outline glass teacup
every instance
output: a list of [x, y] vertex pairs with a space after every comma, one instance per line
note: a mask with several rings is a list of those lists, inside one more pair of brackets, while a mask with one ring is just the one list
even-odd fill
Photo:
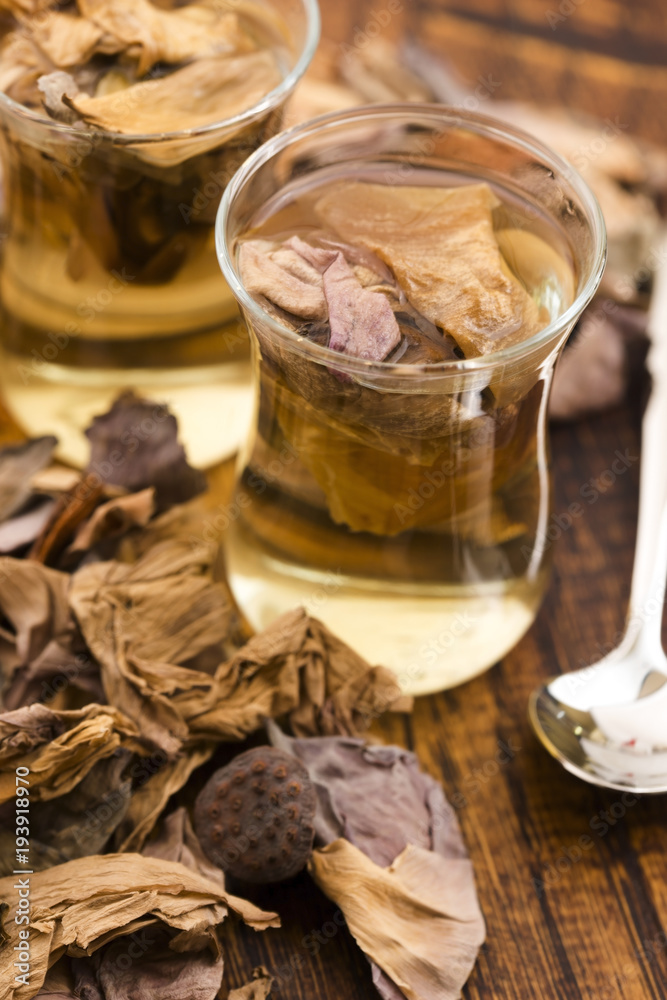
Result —
[[[272, 139], [244, 164], [224, 194], [217, 221], [217, 246], [222, 272], [241, 305], [251, 336], [256, 395], [255, 425], [239, 461], [233, 521], [228, 537], [228, 567], [232, 588], [249, 621], [259, 629], [288, 608], [301, 603], [371, 661], [394, 667], [405, 690], [421, 694], [458, 684], [495, 663], [522, 637], [536, 615], [548, 579], [550, 494], [546, 416], [549, 385], [560, 350], [599, 283], [605, 260], [604, 224], [595, 197], [568, 163], [528, 136], [484, 117], [426, 105], [396, 105], [361, 109], [316, 120]], [[251, 239], [269, 254], [284, 236], [318, 242], [319, 253], [345, 251], [372, 201], [379, 221], [385, 184], [387, 207], [407, 196], [397, 188], [450, 188], [482, 183], [492, 201], [495, 238], [535, 316], [543, 317], [527, 335], [477, 356], [456, 346], [448, 359], [408, 362], [400, 346], [385, 360], [350, 355], [328, 347], [326, 324], [295, 323], [278, 288], [269, 302], [260, 275], [249, 292], [239, 264], [239, 247]], [[367, 269], [392, 264], [384, 243], [369, 232], [364, 247], [375, 246], [383, 261], [357, 257]], [[323, 220], [335, 230], [322, 240]], [[406, 223], [406, 242], [414, 236]]]

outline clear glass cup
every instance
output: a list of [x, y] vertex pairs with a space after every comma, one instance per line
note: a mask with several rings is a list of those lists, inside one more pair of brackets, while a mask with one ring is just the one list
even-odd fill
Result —
[[[494, 664], [517, 643], [534, 619], [548, 579], [550, 499], [547, 399], [555, 363], [572, 327], [598, 286], [605, 263], [605, 230], [598, 204], [581, 177], [561, 158], [525, 134], [487, 118], [432, 105], [397, 105], [366, 108], [321, 118], [275, 137], [246, 161], [224, 193], [217, 221], [217, 249], [222, 272], [239, 302], [251, 335], [256, 398], [254, 427], [239, 460], [235, 499], [228, 510], [228, 572], [235, 596], [253, 626], [259, 629], [288, 608], [301, 603], [370, 660], [394, 667], [405, 690], [419, 695], [458, 684]], [[366, 361], [334, 352], [283, 326], [245, 290], [234, 251], [237, 241], [306, 189], [344, 176], [395, 184], [415, 182], [415, 171], [429, 171], [430, 183], [465, 179], [488, 182], [507, 206], [507, 229], [502, 237], [530, 249], [533, 232], [540, 231], [559, 279], [558, 291], [540, 276], [540, 255], [523, 260], [543, 292], [552, 320], [526, 341], [485, 356], [426, 365]]]
[[191, 129], [159, 134], [120, 134], [63, 124], [37, 114], [0, 93], [0, 154], [5, 178], [0, 249], [0, 391], [7, 409], [28, 434], [56, 433], [60, 441], [59, 457], [78, 466], [87, 461], [89, 447], [81, 431], [127, 387], [169, 404], [178, 415], [181, 437], [194, 464], [205, 467], [233, 454], [245, 436], [252, 411], [248, 339], [233, 296], [224, 283], [214, 255], [214, 221], [222, 191], [243, 160], [281, 127], [285, 103], [312, 59], [319, 37], [318, 0], [260, 0], [243, 8], [253, 11], [259, 33], [266, 26], [266, 47], [273, 52], [283, 80], [241, 113]]

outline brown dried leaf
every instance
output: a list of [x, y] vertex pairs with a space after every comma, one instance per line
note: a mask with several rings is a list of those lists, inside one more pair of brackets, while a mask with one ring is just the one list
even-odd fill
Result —
[[463, 858], [449, 859], [418, 847], [408, 846], [389, 868], [381, 868], [345, 839], [339, 839], [327, 847], [314, 851], [309, 867], [313, 878], [325, 894], [341, 908], [351, 932], [362, 949], [410, 1000], [459, 1000], [462, 988], [474, 966], [478, 950], [485, 938], [484, 922], [478, 905], [471, 862]]
[[198, 745], [180, 753], [174, 760], [161, 760], [158, 768], [134, 790], [127, 813], [117, 829], [114, 841], [116, 849], [121, 852], [140, 850], [172, 795], [185, 785], [193, 771], [207, 761], [212, 755], [214, 749], [212, 745]]
[[34, 475], [50, 463], [57, 441], [52, 435], [30, 440], [22, 444], [9, 446], [0, 450], [0, 521], [4, 521], [19, 511], [30, 497], [32, 492], [31, 480]]
[[[140, 928], [155, 926], [173, 928], [177, 933], [169, 941], [170, 949], [178, 953], [198, 952], [208, 947], [214, 956], [221, 954], [217, 928], [232, 910], [257, 931], [280, 925], [277, 915], [262, 911], [249, 902], [225, 893], [207, 878], [179, 863], [145, 857], [137, 854], [113, 854], [75, 860], [31, 876], [31, 973], [29, 986], [18, 985], [13, 976], [14, 947], [18, 942], [18, 926], [12, 922], [4, 925], [8, 941], [0, 954], [0, 1000], [29, 1000], [44, 982], [47, 969], [65, 950], [72, 956], [90, 955], [103, 946]], [[15, 876], [0, 881], [0, 898], [10, 896]]]
[[31, 36], [56, 67], [65, 69], [86, 63], [98, 49], [103, 32], [100, 27], [84, 17], [52, 11], [38, 20], [31, 30]]
[[81, 525], [67, 551], [68, 556], [86, 552], [108, 539], [118, 537], [134, 527], [145, 527], [155, 511], [155, 491], [153, 487], [108, 501], [97, 508], [87, 522]]
[[119, 749], [124, 748], [143, 754], [147, 754], [139, 731], [125, 715], [115, 707], [93, 704], [79, 710], [55, 712], [40, 703], [0, 715], [0, 802], [6, 802], [15, 795], [16, 784], [15, 777], [17, 765], [30, 768], [30, 783], [31, 801], [45, 801], [64, 795], [78, 785], [100, 760], [113, 756]]
[[384, 667], [373, 667], [301, 608], [285, 613], [261, 633], [255, 636], [230, 660], [219, 668], [215, 677], [215, 686], [205, 700], [183, 694], [180, 699], [183, 711], [188, 716], [191, 733], [204, 738], [240, 739], [259, 727], [264, 719], [286, 716], [295, 735], [355, 734], [383, 711], [408, 711], [412, 700], [402, 696], [395, 675]]
[[0, 90], [8, 94], [14, 101], [32, 107], [36, 106], [35, 85], [39, 77], [50, 73], [54, 68], [40, 48], [29, 38], [19, 32], [12, 32], [6, 36], [0, 48]]
[[490, 353], [524, 340], [540, 327], [537, 306], [505, 264], [494, 235], [491, 211], [499, 203], [486, 183], [450, 188], [391, 186], [359, 182], [344, 185], [337, 185], [333, 193], [323, 195], [316, 203], [316, 214], [343, 239], [373, 251], [391, 268], [413, 306], [433, 323], [452, 335], [468, 357]]
[[178, 428], [176, 419], [165, 406], [143, 399], [128, 391], [119, 397], [108, 412], [95, 418], [86, 433], [91, 445], [91, 454], [88, 473], [133, 493], [154, 486], [156, 508], [161, 511], [173, 504], [186, 502], [206, 489], [206, 479], [203, 473], [190, 467], [183, 448], [178, 441]]
[[89, 518], [103, 497], [104, 487], [99, 475], [88, 473], [73, 488], [60, 497], [51, 517], [34, 543], [29, 555], [30, 559], [46, 564], [55, 562], [79, 526]]
[[[31, 801], [30, 867], [36, 871], [74, 859], [102, 852], [127, 810], [131, 795], [131, 778], [127, 772], [132, 756], [127, 750], [119, 750], [112, 756], [99, 761], [78, 785], [65, 795], [45, 802]], [[15, 853], [15, 835], [8, 822], [4, 828], [0, 824], [0, 875], [10, 875], [13, 868], [12, 859]]]
[[72, 579], [68, 598], [88, 645], [99, 662], [106, 698], [138, 723], [145, 737], [172, 754], [188, 739], [187, 715], [182, 710], [179, 694], [191, 691], [195, 700], [203, 700], [214, 684], [211, 676], [196, 668], [198, 657], [207, 662], [217, 650], [219, 661], [224, 655], [224, 643], [234, 624], [234, 611], [225, 588], [210, 577], [214, 553], [204, 545], [194, 550], [186, 538], [158, 544], [134, 564], [111, 562], [94, 563], [79, 569]]
[[68, 684], [94, 692], [98, 690], [95, 678], [97, 671], [86, 656], [80, 635], [69, 609], [67, 594], [70, 579], [68, 575], [42, 566], [37, 563], [5, 557], [0, 559], [0, 607], [4, 621], [0, 628], [0, 655], [3, 702], [7, 708], [16, 708], [39, 694], [42, 683], [64, 673]]
[[179, 64], [206, 56], [217, 57], [248, 52], [255, 47], [249, 35], [241, 28], [237, 15], [223, 10], [222, 5], [193, 3], [176, 10], [163, 10], [147, 0], [77, 0], [81, 14], [109, 36], [117, 40], [118, 49], [140, 50], [137, 77], [144, 76], [156, 62]]
[[159, 833], [145, 845], [141, 852], [144, 856], [179, 862], [207, 877], [224, 889], [224, 875], [221, 869], [208, 860], [193, 829], [187, 810], [182, 806], [163, 819]]
[[[65, 102], [77, 112], [86, 124], [106, 131], [125, 134], [148, 134], [192, 129], [232, 117], [250, 108], [280, 83], [281, 78], [273, 56], [268, 51], [236, 56], [229, 59], [203, 58], [161, 78], [135, 84], [124, 90], [98, 97], [80, 94], [73, 98], [64, 97]], [[196, 104], [192, 99], [193, 92], [197, 94]]]

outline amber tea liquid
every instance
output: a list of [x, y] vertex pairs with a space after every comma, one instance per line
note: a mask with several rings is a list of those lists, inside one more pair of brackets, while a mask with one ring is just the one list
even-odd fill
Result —
[[[512, 648], [533, 620], [545, 587], [549, 491], [544, 422], [550, 365], [543, 365], [546, 356], [494, 370], [472, 388], [470, 383], [434, 380], [426, 363], [387, 391], [373, 378], [344, 379], [331, 367], [305, 358], [257, 325], [252, 335], [258, 386], [256, 433], [242, 456], [235, 511], [239, 512], [230, 529], [227, 559], [233, 591], [254, 627], [261, 628], [287, 609], [300, 603], [371, 661], [393, 667], [407, 691], [424, 693], [452, 685], [481, 671]], [[494, 231], [506, 263], [542, 311], [546, 325], [572, 302], [574, 282], [572, 256], [563, 237], [538, 209], [493, 186], [502, 203], [493, 212]], [[341, 181], [330, 174], [323, 180], [311, 175], [308, 189], [290, 188], [261, 212], [251, 238], [280, 239], [297, 233], [304, 241], [322, 234], [322, 222], [312, 212], [317, 197]], [[408, 182], [444, 187], [478, 180], [460, 175], [413, 171]], [[382, 173], [362, 177], [379, 184]]]

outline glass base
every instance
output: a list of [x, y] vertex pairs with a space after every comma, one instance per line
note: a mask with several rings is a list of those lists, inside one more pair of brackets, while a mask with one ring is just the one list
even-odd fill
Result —
[[120, 393], [131, 388], [139, 395], [163, 404], [167, 404], [178, 420], [180, 440], [192, 465], [205, 469], [227, 459], [236, 452], [246, 436], [251, 422], [253, 406], [250, 362], [242, 361], [198, 368], [106, 369], [85, 369], [49, 364], [42, 365], [38, 375], [32, 372], [28, 382], [21, 378], [22, 362], [5, 353], [2, 359], [0, 385], [4, 404], [12, 417], [29, 436], [53, 434], [60, 440], [56, 455], [60, 460], [77, 467], [86, 466], [91, 448], [83, 432], [95, 416], [106, 412]]
[[262, 630], [281, 614], [300, 605], [374, 665], [379, 664], [393, 669], [405, 694], [422, 695], [450, 688], [474, 677], [499, 661], [523, 636], [535, 618], [545, 588], [547, 571], [531, 582], [517, 580], [463, 587], [424, 585], [390, 585], [387, 581], [347, 577], [333, 569], [328, 573], [307, 570], [273, 559], [247, 543], [241, 532], [232, 525], [227, 542], [226, 555], [229, 580], [234, 596], [253, 628]]

